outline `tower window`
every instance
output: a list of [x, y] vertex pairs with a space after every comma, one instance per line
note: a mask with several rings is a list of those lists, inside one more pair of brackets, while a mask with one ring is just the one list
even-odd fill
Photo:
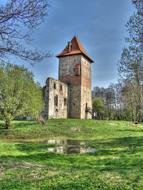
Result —
[[63, 89], [62, 85], [60, 85], [60, 91], [64, 90]]
[[64, 98], [64, 106], [68, 105], [67, 104], [67, 98]]
[[74, 75], [76, 76], [80, 76], [81, 73], [80, 68], [80, 64], [76, 64], [74, 68]]
[[57, 106], [58, 106], [58, 98], [57, 94], [54, 98], [54, 105]]
[[56, 83], [54, 83], [54, 89], [56, 89]]

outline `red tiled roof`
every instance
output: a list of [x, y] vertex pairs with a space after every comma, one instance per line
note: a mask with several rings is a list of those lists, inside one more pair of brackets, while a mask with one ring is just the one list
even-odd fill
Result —
[[94, 62], [92, 59], [87, 53], [83, 47], [81, 43], [77, 37], [75, 35], [72, 40], [69, 42], [68, 43], [68, 44], [64, 50], [59, 54], [56, 56], [59, 57], [57, 58], [66, 56], [71, 55], [76, 55], [81, 54], [85, 56], [90, 62]]

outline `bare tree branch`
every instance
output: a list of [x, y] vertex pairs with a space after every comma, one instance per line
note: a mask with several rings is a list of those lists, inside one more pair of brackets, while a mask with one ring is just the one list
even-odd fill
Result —
[[48, 15], [48, 9], [50, 6], [50, 0], [10, 0], [4, 5], [0, 5], [0, 58], [5, 57], [12, 55], [17, 56], [25, 60], [39, 61], [46, 57], [50, 55], [49, 52], [45, 53], [41, 53], [37, 51], [33, 51], [25, 48], [24, 45], [28, 40], [29, 42], [30, 34], [33, 30], [37, 29], [42, 22], [44, 18], [44, 17]]

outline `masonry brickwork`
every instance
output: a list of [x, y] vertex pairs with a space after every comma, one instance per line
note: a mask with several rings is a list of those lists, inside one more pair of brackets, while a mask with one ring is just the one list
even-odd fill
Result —
[[67, 111], [68, 93], [68, 86], [65, 84], [57, 80], [50, 78], [48, 78], [46, 82], [45, 93], [45, 114], [48, 119], [55, 118], [67, 118]]
[[45, 93], [45, 114], [47, 118], [73, 118], [88, 119], [92, 118], [92, 115], [86, 111], [87, 107], [92, 108], [91, 82], [91, 63], [93, 62], [86, 52], [83, 48], [80, 42], [77, 37], [74, 37], [64, 50], [57, 56], [59, 59], [59, 80], [51, 79], [53, 78], [48, 78], [46, 82]]

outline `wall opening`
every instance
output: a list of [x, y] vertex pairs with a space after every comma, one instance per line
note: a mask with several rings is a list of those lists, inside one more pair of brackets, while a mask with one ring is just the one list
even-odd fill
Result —
[[54, 89], [56, 89], [56, 83], [54, 83]]
[[63, 86], [61, 84], [60, 86], [60, 91], [64, 90], [63, 89]]
[[64, 106], [68, 105], [67, 104], [67, 98], [64, 98]]
[[54, 105], [57, 106], [58, 106], [58, 96], [57, 94], [54, 98]]

